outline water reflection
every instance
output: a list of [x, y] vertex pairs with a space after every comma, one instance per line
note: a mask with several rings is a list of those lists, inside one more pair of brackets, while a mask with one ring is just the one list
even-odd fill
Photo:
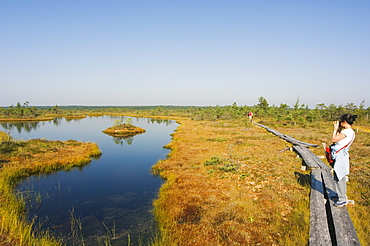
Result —
[[15, 130], [19, 133], [23, 132], [21, 131], [23, 130], [27, 132], [31, 132], [31, 131], [36, 129], [40, 126], [40, 122], [15, 122], [13, 123], [1, 123], [1, 126], [8, 132], [12, 132], [10, 131]]
[[112, 137], [101, 132], [112, 124], [115, 120], [128, 118], [119, 116], [103, 116], [101, 117], [89, 117], [79, 120], [67, 121], [63, 118], [59, 118], [52, 121], [39, 123], [29, 122], [24, 124], [12, 123], [1, 124], [2, 128], [18, 129], [12, 133], [12, 137], [25, 139], [36, 138], [42, 138], [60, 140], [74, 139], [80, 141], [86, 141], [96, 142], [103, 153], [101, 157], [88, 165], [70, 170], [45, 175], [33, 176], [26, 179], [18, 187], [21, 196], [27, 197], [27, 209], [30, 220], [35, 219], [35, 225], [43, 229], [49, 229], [54, 234], [65, 239], [67, 245], [97, 245], [128, 245], [129, 236], [132, 245], [147, 245], [155, 233], [156, 226], [152, 212], [152, 202], [162, 182], [161, 179], [150, 174], [151, 167], [159, 160], [165, 158], [170, 150], [162, 148], [172, 140], [170, 135], [178, 126], [175, 121], [169, 120], [138, 118], [132, 118], [135, 125], [146, 129], [145, 133], [133, 137], [123, 138]]
[[67, 117], [65, 118], [66, 122], [80, 121], [80, 120], [84, 118], [71, 118]]
[[0, 123], [0, 124], [6, 131], [11, 133], [11, 132], [15, 130], [16, 132], [20, 134], [23, 130], [24, 131], [28, 133], [39, 128], [41, 126], [45, 126], [43, 125], [48, 124], [51, 122], [56, 126], [60, 125], [64, 119], [63, 117], [55, 117], [53, 120], [49, 121], [43, 121], [39, 122], [35, 121], [27, 122], [12, 122]]
[[120, 145], [123, 145], [124, 141], [125, 142], [129, 145], [131, 145], [134, 139], [134, 136], [121, 136], [119, 137], [113, 137], [113, 142]]
[[62, 117], [55, 117], [52, 122], [54, 122], [52, 123], [56, 126], [60, 125], [63, 119]]
[[148, 118], [147, 121], [149, 123], [155, 124], [153, 123], [163, 124], [163, 123], [167, 126], [175, 123], [176, 122], [172, 120], [162, 119], [158, 119]]

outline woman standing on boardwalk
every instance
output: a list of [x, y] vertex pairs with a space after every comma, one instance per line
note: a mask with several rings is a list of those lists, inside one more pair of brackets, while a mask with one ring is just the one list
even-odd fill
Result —
[[346, 183], [347, 179], [346, 177], [349, 173], [349, 148], [355, 138], [355, 133], [351, 126], [355, 120], [357, 116], [349, 114], [345, 114], [340, 117], [339, 121], [334, 122], [334, 129], [332, 138], [332, 142], [334, 143], [331, 147], [331, 151], [334, 161], [335, 159], [334, 170], [334, 178], [336, 186], [336, 190], [338, 195], [338, 201], [333, 205], [337, 207], [342, 207], [347, 204], [346, 189]]

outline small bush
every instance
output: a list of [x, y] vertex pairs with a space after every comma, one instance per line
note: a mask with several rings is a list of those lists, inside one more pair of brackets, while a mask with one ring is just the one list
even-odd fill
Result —
[[204, 165], [207, 166], [213, 166], [221, 164], [223, 162], [221, 158], [214, 156], [204, 162]]
[[211, 138], [207, 139], [207, 141], [212, 142], [222, 142], [227, 141], [227, 139], [223, 137], [219, 137], [221, 138]]
[[204, 162], [204, 165], [207, 166], [218, 166], [218, 170], [227, 172], [236, 171], [237, 171], [238, 167], [238, 165], [227, 159], [223, 159], [219, 157], [215, 156], [212, 157]]
[[14, 141], [5, 141], [7, 142], [2, 142], [0, 145], [0, 154], [8, 154], [15, 151], [20, 147], [23, 147], [24, 145], [23, 143]]

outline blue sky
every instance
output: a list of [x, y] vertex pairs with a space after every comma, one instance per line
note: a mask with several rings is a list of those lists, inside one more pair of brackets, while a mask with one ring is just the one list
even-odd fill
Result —
[[315, 0], [311, 1], [185, 0], [132, 1], [116, 0], [0, 0], [0, 106], [7, 106], [21, 102], [29, 101], [31, 105], [187, 105], [202, 106], [229, 105], [235, 102], [239, 105], [256, 105], [260, 96], [266, 98], [270, 105], [284, 103], [293, 106], [299, 96], [301, 103], [314, 107], [319, 103], [342, 105], [349, 103], [359, 105], [364, 100], [367, 108], [370, 100], [370, 1]]

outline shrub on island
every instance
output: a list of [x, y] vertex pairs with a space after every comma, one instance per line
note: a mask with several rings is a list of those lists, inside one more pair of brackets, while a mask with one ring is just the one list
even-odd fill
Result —
[[126, 123], [123, 123], [122, 120], [117, 120], [112, 127], [110, 127], [102, 131], [105, 133], [112, 136], [132, 136], [138, 134], [144, 133], [146, 130], [142, 128], [135, 126], [132, 123], [132, 119], [130, 118], [129, 117], [126, 121]]

